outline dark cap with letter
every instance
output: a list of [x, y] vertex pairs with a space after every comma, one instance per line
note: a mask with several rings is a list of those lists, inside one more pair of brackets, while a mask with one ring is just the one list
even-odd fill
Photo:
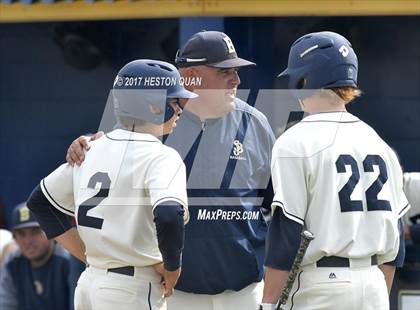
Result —
[[254, 65], [256, 64], [249, 61], [238, 57], [234, 46], [230, 38], [225, 33], [217, 31], [202, 31], [193, 35], [179, 51], [177, 52], [175, 60], [176, 65], [180, 68], [201, 65], [206, 65], [218, 68], [236, 68]]

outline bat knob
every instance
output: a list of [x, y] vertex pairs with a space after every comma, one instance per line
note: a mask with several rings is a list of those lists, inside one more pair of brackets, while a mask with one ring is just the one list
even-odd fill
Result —
[[314, 236], [310, 231], [306, 230], [302, 232], [301, 235], [304, 238], [309, 240], [313, 240], [314, 238]]

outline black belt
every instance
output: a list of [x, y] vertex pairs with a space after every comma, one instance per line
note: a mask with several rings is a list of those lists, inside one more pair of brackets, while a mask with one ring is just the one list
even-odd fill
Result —
[[[319, 267], [350, 267], [350, 260], [349, 258], [334, 256], [325, 256], [316, 262], [316, 266]], [[373, 255], [372, 257], [371, 255], [371, 265], [378, 265], [377, 259], [377, 255]]]
[[134, 267], [132, 266], [124, 266], [126, 267], [111, 268], [106, 270], [109, 272], [121, 274], [130, 276], [134, 276]]

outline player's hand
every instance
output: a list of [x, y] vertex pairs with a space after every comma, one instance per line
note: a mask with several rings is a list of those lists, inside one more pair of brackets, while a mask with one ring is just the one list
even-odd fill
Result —
[[66, 160], [70, 165], [74, 166], [74, 164], [81, 165], [85, 158], [84, 150], [88, 151], [91, 145], [90, 142], [98, 139], [104, 135], [104, 132], [100, 131], [90, 137], [86, 136], [81, 136], [73, 141], [68, 150], [67, 151]]
[[173, 272], [165, 270], [164, 265], [163, 263], [159, 263], [155, 265], [153, 265], [153, 267], [157, 273], [159, 273], [162, 277], [162, 281], [161, 281], [163, 288], [165, 297], [169, 297], [173, 293], [174, 287], [175, 286], [180, 274], [181, 270], [181, 267], [174, 271]]
[[181, 268], [179, 268], [174, 271], [170, 271], [164, 270], [163, 275], [163, 279], [162, 284], [164, 291], [164, 296], [167, 297], [171, 296], [173, 294], [174, 288], [176, 284], [181, 272]]

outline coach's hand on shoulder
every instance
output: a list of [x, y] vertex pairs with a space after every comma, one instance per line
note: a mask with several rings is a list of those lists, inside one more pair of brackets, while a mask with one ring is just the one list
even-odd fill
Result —
[[81, 165], [81, 164], [84, 160], [85, 159], [84, 150], [89, 150], [90, 146], [90, 142], [98, 139], [104, 135], [104, 132], [100, 131], [91, 136], [81, 136], [73, 141], [67, 151], [66, 160], [71, 166], [74, 166], [74, 164]]

